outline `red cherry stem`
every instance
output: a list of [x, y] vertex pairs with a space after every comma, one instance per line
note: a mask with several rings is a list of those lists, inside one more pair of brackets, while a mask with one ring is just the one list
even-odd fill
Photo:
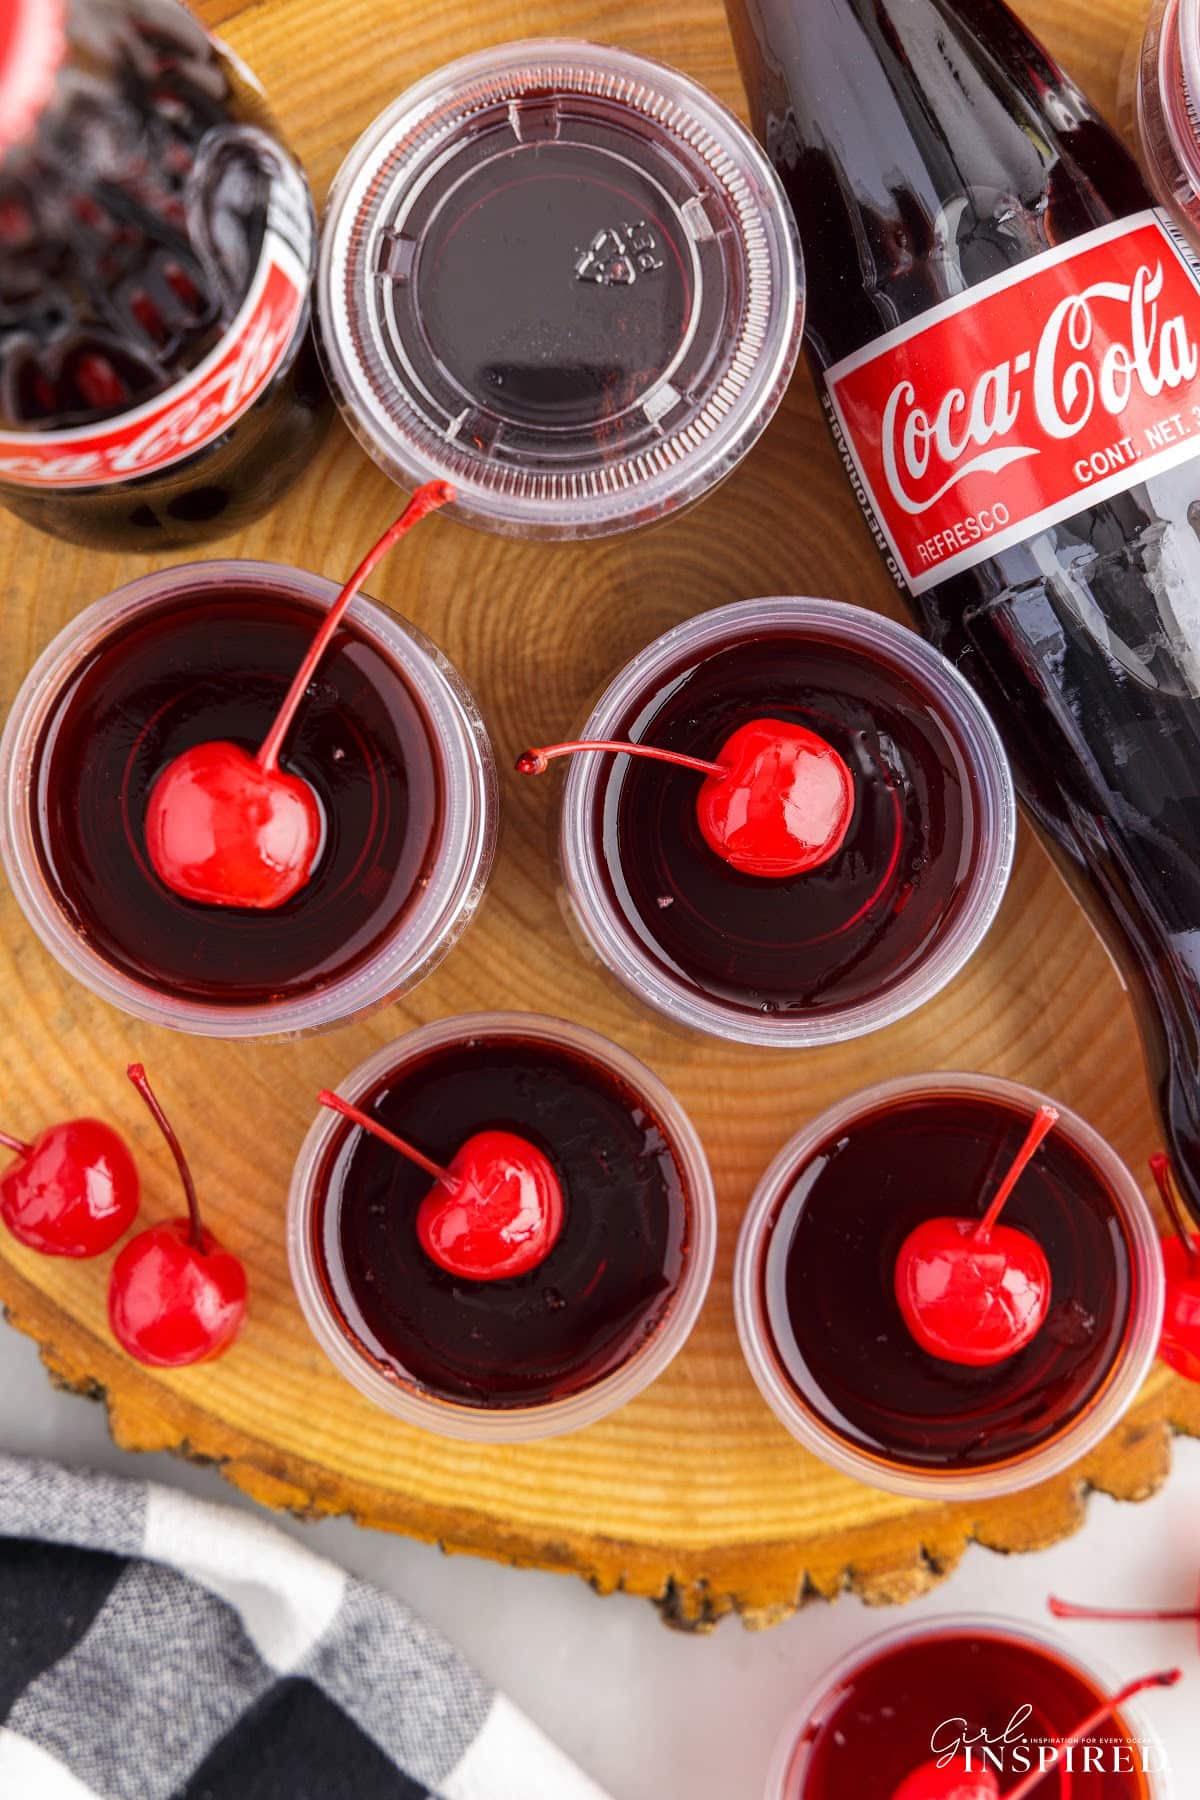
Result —
[[429, 1158], [405, 1140], [400, 1138], [374, 1119], [329, 1090], [323, 1090], [318, 1097], [320, 1104], [334, 1111], [367, 1131], [444, 1184], [452, 1192], [456, 1192], [460, 1184], [458, 1178]]
[[32, 1151], [32, 1145], [6, 1133], [0, 1131], [0, 1146], [9, 1150], [19, 1155], [26, 1156], [30, 1155]]
[[174, 1157], [186, 1195], [190, 1223], [189, 1242], [198, 1253], [205, 1254], [201, 1216], [195, 1183], [184, 1152], [176, 1134], [151, 1087], [142, 1064], [131, 1064], [127, 1069], [127, 1076], [142, 1097], [160, 1129]]
[[987, 1240], [1021, 1176], [1042, 1143], [1060, 1119], [1060, 1112], [1051, 1105], [1043, 1105], [1038, 1109], [1022, 1147], [1017, 1154], [986, 1213], [972, 1235], [983, 1242]]
[[447, 482], [434, 481], [418, 489], [402, 514], [366, 555], [332, 606], [314, 639], [286, 695], [273, 725], [257, 754], [256, 761], [265, 772], [277, 769], [282, 746], [315, 671], [340, 625], [346, 611], [367, 578], [389, 550], [428, 514], [453, 500], [456, 492]]
[[655, 747], [634, 743], [610, 740], [582, 740], [529, 749], [517, 761], [516, 768], [521, 774], [539, 775], [545, 772], [550, 761], [556, 758], [582, 752], [605, 752], [655, 760], [721, 779], [729, 776], [730, 770], [726, 765]]
[[1052, 1597], [1048, 1600], [1048, 1608], [1053, 1616], [1059, 1619], [1112, 1622], [1165, 1622], [1200, 1620], [1200, 1609], [1157, 1610], [1151, 1609], [1105, 1609], [1071, 1603]]
[[[1177, 1668], [1152, 1674], [1128, 1684], [1078, 1725], [1070, 1735], [1072, 1740], [1083, 1739], [1108, 1719], [1123, 1705], [1138, 1694], [1153, 1687], [1173, 1688], [1182, 1678], [1182, 1670]], [[1048, 1763], [1044, 1769], [1034, 1770], [1005, 1795], [1005, 1800], [1025, 1800], [1058, 1765], [1062, 1755], [1060, 1748], [1053, 1762]]]
[[1157, 1152], [1148, 1159], [1152, 1175], [1175, 1230], [1183, 1245], [1193, 1269], [1200, 1270], [1200, 1246], [1191, 1227], [1176, 1188], [1169, 1157], [1165, 1153]]

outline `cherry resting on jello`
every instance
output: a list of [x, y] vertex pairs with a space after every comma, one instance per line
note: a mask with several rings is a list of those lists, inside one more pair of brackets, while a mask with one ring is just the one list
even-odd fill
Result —
[[351, 602], [382, 557], [427, 514], [454, 499], [453, 489], [443, 482], [431, 482], [417, 491], [402, 514], [363, 560], [330, 609], [290, 687], [271, 730], [255, 755], [225, 740], [202, 743], [183, 753], [161, 773], [150, 795], [146, 815], [147, 852], [156, 873], [169, 889], [186, 899], [211, 905], [269, 910], [282, 906], [307, 883], [321, 850], [325, 827], [317, 797], [309, 782], [280, 768], [280, 752], [306, 691]]
[[166, 1220], [139, 1233], [122, 1250], [111, 1271], [108, 1300], [109, 1319], [114, 1335], [128, 1353], [149, 1366], [179, 1367], [219, 1357], [236, 1338], [245, 1318], [247, 1284], [243, 1264], [203, 1227], [193, 1177], [178, 1139], [151, 1088], [142, 1065], [133, 1064], [126, 1073], [141, 1094], [172, 1151], [187, 1197], [188, 1217]]
[[104, 1253], [122, 1236], [137, 1214], [139, 1190], [138, 1173], [128, 1147], [116, 1131], [102, 1121], [84, 1117], [50, 1127], [30, 1143], [0, 1132], [0, 1144], [20, 1158], [0, 1179], [0, 1215], [15, 1238], [42, 1254], [87, 1258]]
[[[939, 1767], [940, 1760], [932, 1760], [915, 1770], [893, 1793], [892, 1800], [1000, 1800], [1002, 1790], [992, 1768], [969, 1770], [965, 1757], [959, 1756]], [[1079, 1723], [1068, 1735], [1066, 1742], [1084, 1739], [1139, 1693], [1154, 1687], [1174, 1687], [1182, 1677], [1182, 1670], [1174, 1669], [1152, 1674], [1129, 1683]], [[1060, 1749], [1058, 1757], [1043, 1768], [1034, 1768], [1015, 1786], [1005, 1792], [1003, 1800], [1027, 1800], [1058, 1767], [1064, 1753]]]
[[605, 740], [579, 741], [532, 749], [519, 757], [516, 767], [523, 774], [544, 774], [550, 760], [572, 753], [600, 752], [641, 757], [696, 771], [705, 776], [696, 799], [697, 822], [706, 844], [729, 865], [743, 873], [768, 879], [791, 879], [832, 859], [844, 842], [854, 816], [855, 797], [852, 773], [833, 746], [804, 726], [772, 719], [753, 719], [732, 733], [712, 762], [646, 745]]
[[498, 1129], [544, 1151], [564, 1196], [561, 1231], [542, 1262], [508, 1279], [452, 1274], [423, 1245], [416, 1221], [438, 1177], [352, 1122], [330, 1118], [315, 1169], [309, 1245], [339, 1335], [388, 1380], [437, 1402], [493, 1412], [528, 1409], [582, 1394], [622, 1370], [667, 1328], [699, 1233], [687, 1169], [670, 1124], [639, 1085], [607, 1062], [602, 1045], [574, 1044], [549, 1026], [504, 1020], [447, 1021], [426, 1046], [397, 1045], [391, 1065], [354, 1096], [358, 1109], [447, 1171], [468, 1138]]
[[1020, 1177], [1061, 1114], [1053, 1107], [1045, 1104], [1038, 1109], [1025, 1140], [982, 1220], [934, 1216], [915, 1228], [901, 1246], [895, 1269], [895, 1296], [911, 1335], [924, 1350], [948, 1362], [977, 1367], [989, 1366], [1012, 1357], [1032, 1341], [1044, 1322], [1050, 1305], [1052, 1283], [1048, 1260], [1041, 1246], [1026, 1233], [997, 1223]]
[[434, 1263], [452, 1275], [475, 1281], [498, 1281], [527, 1273], [544, 1262], [561, 1234], [564, 1216], [563, 1191], [554, 1168], [545, 1154], [523, 1137], [509, 1131], [490, 1129], [471, 1135], [444, 1168], [341, 1097], [325, 1089], [319, 1096], [320, 1103], [356, 1124], [436, 1178], [417, 1211], [416, 1228], [421, 1247]]
[[996, 1776], [991, 1769], [968, 1769], [962, 1757], [955, 1757], [949, 1763], [929, 1762], [916, 1769], [893, 1794], [892, 1800], [999, 1800], [1000, 1790]]
[[1174, 1227], [1174, 1234], [1162, 1241], [1166, 1280], [1166, 1300], [1159, 1354], [1175, 1371], [1190, 1380], [1200, 1382], [1200, 1232], [1193, 1232], [1175, 1185], [1168, 1156], [1158, 1153], [1150, 1158], [1151, 1171]]
[[982, 1367], [955, 1363], [930, 1352], [913, 1335], [897, 1299], [895, 1275], [902, 1244], [924, 1220], [983, 1211], [1028, 1133], [1040, 1096], [959, 1086], [941, 1090], [935, 1076], [927, 1089], [881, 1098], [809, 1142], [781, 1179], [780, 1198], [764, 1237], [756, 1287], [770, 1350], [799, 1405], [838, 1441], [890, 1468], [940, 1474], [1022, 1463], [1079, 1426], [1130, 1355], [1146, 1251], [1135, 1242], [1131, 1194], [1089, 1144], [1064, 1125], [1050, 1134], [1012, 1192], [1004, 1216], [1043, 1249], [1051, 1272], [1051, 1305], [1043, 1327], [1020, 1353]]

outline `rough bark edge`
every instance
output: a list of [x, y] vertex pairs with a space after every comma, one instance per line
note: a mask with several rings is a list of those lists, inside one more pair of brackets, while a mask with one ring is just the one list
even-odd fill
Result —
[[[132, 1368], [130, 1389], [119, 1394], [103, 1385], [88, 1365], [88, 1345], [68, 1349], [63, 1341], [82, 1329], [70, 1317], [34, 1291], [6, 1265], [4, 1317], [33, 1341], [54, 1385], [104, 1404], [113, 1441], [127, 1451], [167, 1451], [215, 1469], [255, 1502], [308, 1520], [344, 1516], [370, 1528], [393, 1531], [439, 1546], [446, 1554], [472, 1553], [505, 1564], [577, 1575], [601, 1595], [619, 1591], [649, 1599], [672, 1628], [703, 1634], [731, 1613], [756, 1630], [784, 1621], [812, 1601], [852, 1593], [871, 1605], [904, 1605], [948, 1578], [972, 1541], [1006, 1555], [1040, 1550], [1080, 1529], [1093, 1490], [1137, 1502], [1159, 1491], [1170, 1472], [1172, 1433], [1200, 1436], [1200, 1390], [1177, 1381], [1134, 1409], [1122, 1424], [1080, 1467], [1015, 1500], [925, 1508], [911, 1521], [891, 1520], [809, 1538], [684, 1552], [600, 1536], [543, 1540], [470, 1509], [395, 1502], [382, 1488], [337, 1489], [328, 1472], [227, 1427], [173, 1393], [171, 1403], [185, 1415], [179, 1424], [165, 1418], [151, 1378]], [[25, 1308], [36, 1298], [39, 1320]]]

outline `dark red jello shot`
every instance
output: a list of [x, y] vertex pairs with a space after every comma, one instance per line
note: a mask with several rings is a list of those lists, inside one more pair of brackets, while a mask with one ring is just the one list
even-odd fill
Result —
[[317, 283], [319, 340], [327, 374], [347, 422], [370, 455], [404, 487], [443, 477], [458, 490], [457, 517], [482, 528], [509, 534], [578, 539], [658, 520], [708, 492], [744, 456], [774, 414], [794, 368], [803, 324], [803, 270], [794, 222], [775, 172], [745, 127], [706, 89], [662, 64], [615, 47], [547, 38], [497, 46], [441, 68], [402, 95], [360, 138], [334, 181], [326, 211]]
[[162, 772], [195, 746], [223, 739], [251, 752], [262, 743], [339, 587], [304, 571], [266, 563], [210, 561], [148, 575], [89, 607], [52, 642], [21, 687], [0, 744], [0, 846], [13, 890], [31, 925], [64, 968], [102, 998], [154, 1024], [216, 1037], [295, 1036], [354, 1019], [410, 989], [444, 956], [475, 912], [490, 873], [498, 827], [492, 750], [475, 702], [444, 655], [415, 628], [369, 598], [355, 598], [302, 700], [285, 744], [283, 767], [310, 784], [321, 814], [321, 843], [311, 875], [287, 903], [267, 911], [201, 903], [165, 886], [147, 852], [148, 801]]
[[[1139, 1699], [1126, 1698], [1119, 1682], [1068, 1653], [1051, 1635], [1014, 1620], [950, 1616], [886, 1631], [851, 1653], [825, 1675], [780, 1738], [763, 1800], [925, 1800], [957, 1792], [979, 1798], [1017, 1792], [1044, 1766], [1030, 1800], [1169, 1800], [1175, 1791], [1163, 1747], [1140, 1699], [1143, 1687], [1152, 1705], [1154, 1687], [1173, 1685], [1177, 1670], [1134, 1683]], [[940, 1782], [932, 1765], [945, 1763]]]
[[[888, 1025], [928, 1001], [960, 971], [988, 932], [1006, 888], [1015, 843], [1016, 807], [1008, 765], [989, 717], [953, 667], [909, 630], [863, 609], [832, 601], [785, 597], [745, 601], [698, 616], [656, 640], [617, 675], [580, 733], [580, 741], [608, 740], [726, 765], [711, 776], [642, 756], [593, 751], [574, 755], [563, 790], [560, 843], [567, 891], [585, 938], [602, 963], [632, 991], [682, 1025], [746, 1043], [795, 1048], [845, 1040]], [[838, 771], [841, 816], [830, 852], [800, 845], [800, 872], [764, 872], [738, 846], [773, 851], [793, 827], [804, 837], [812, 776], [823, 786], [817, 809], [824, 831], [828, 766]], [[815, 750], [783, 776], [776, 743], [786, 733]], [[721, 798], [728, 853], [720, 853], [701, 808]], [[771, 741], [747, 756], [735, 749], [759, 723]]]
[[[626, 1051], [580, 1026], [532, 1015], [498, 1013], [452, 1018], [417, 1030], [373, 1056], [339, 1086], [339, 1097], [443, 1169], [479, 1134], [510, 1133], [548, 1163], [561, 1203], [548, 1250], [512, 1275], [443, 1263], [425, 1231], [425, 1209], [437, 1199], [432, 1175], [351, 1120], [323, 1108], [298, 1157], [289, 1201], [288, 1244], [293, 1281], [311, 1330], [337, 1369], [369, 1399], [401, 1419], [446, 1436], [484, 1441], [527, 1441], [571, 1431], [610, 1413], [647, 1387], [678, 1353], [696, 1321], [711, 1278], [716, 1240], [716, 1204], [704, 1150], [685, 1112], [658, 1079]], [[447, 1202], [448, 1230], [457, 1223]]]
[[[1056, 1121], [1012, 1186], [994, 1234], [982, 1225], [1046, 1100], [1026, 1087], [984, 1074], [938, 1074], [900, 1079], [863, 1091], [818, 1117], [783, 1149], [756, 1189], [739, 1238], [734, 1285], [738, 1330], [751, 1372], [779, 1420], [816, 1456], [872, 1485], [912, 1496], [963, 1499], [1011, 1494], [1057, 1474], [1085, 1455], [1121, 1418], [1153, 1364], [1165, 1301], [1162, 1257], [1153, 1217], [1131, 1173], [1092, 1127], [1066, 1108], [1055, 1106]], [[1002, 1344], [973, 1353], [965, 1314], [958, 1345], [928, 1334], [944, 1325], [943, 1295], [966, 1271], [977, 1315], [1021, 1323], [1010, 1351]], [[913, 1285], [897, 1281], [897, 1269], [932, 1220], [945, 1235], [974, 1234], [949, 1270], [944, 1253], [923, 1256], [912, 1279], [922, 1312], [913, 1323]], [[1040, 1289], [1040, 1305], [1022, 1314], [1032, 1286]]]

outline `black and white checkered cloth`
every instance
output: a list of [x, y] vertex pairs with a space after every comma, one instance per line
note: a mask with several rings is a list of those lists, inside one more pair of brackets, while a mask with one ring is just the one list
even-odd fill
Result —
[[5, 1800], [606, 1800], [599, 1790], [513, 1706], [482, 1683], [450, 1649], [394, 1600], [298, 1545], [262, 1519], [157, 1486], [0, 1455], [0, 1795]]

